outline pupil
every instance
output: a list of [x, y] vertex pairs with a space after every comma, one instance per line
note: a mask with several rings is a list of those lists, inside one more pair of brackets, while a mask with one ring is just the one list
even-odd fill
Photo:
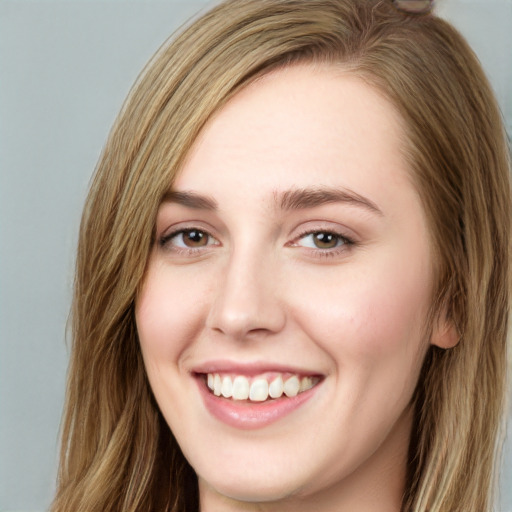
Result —
[[320, 248], [334, 248], [337, 244], [337, 236], [331, 233], [316, 233], [315, 236], [315, 244]]

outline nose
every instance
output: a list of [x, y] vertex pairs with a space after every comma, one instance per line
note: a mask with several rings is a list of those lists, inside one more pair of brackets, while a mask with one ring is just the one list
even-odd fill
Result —
[[286, 314], [284, 305], [280, 299], [280, 283], [277, 277], [279, 273], [276, 265], [272, 264], [271, 258], [260, 257], [255, 254], [249, 255], [240, 253], [232, 255], [217, 280], [218, 287], [213, 293], [213, 297], [207, 321], [207, 327], [215, 331], [237, 340], [242, 340], [257, 337], [264, 337], [282, 331], [286, 322]]

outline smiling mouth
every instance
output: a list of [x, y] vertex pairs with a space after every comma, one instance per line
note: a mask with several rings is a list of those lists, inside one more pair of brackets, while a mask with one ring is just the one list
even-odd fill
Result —
[[291, 398], [311, 389], [319, 383], [321, 378], [317, 376], [303, 376], [287, 373], [278, 373], [272, 372], [255, 376], [250, 378], [244, 375], [213, 373], [204, 374], [205, 381], [210, 392], [214, 395], [235, 401], [258, 402], [262, 402], [269, 401], [285, 397]]

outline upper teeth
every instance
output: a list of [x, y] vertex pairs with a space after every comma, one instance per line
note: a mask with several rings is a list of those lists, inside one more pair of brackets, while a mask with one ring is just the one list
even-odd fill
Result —
[[270, 378], [259, 376], [250, 381], [247, 377], [240, 375], [233, 377], [228, 375], [224, 376], [217, 374], [207, 373], [207, 382], [208, 388], [217, 396], [221, 396], [238, 400], [265, 401], [269, 398], [280, 398], [283, 394], [289, 397], [293, 397], [302, 392], [310, 389], [318, 382], [318, 378], [309, 376], [300, 378], [294, 374], [284, 380], [281, 374]]

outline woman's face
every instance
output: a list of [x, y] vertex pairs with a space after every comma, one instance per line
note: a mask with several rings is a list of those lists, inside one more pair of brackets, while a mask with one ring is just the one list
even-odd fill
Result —
[[334, 496], [357, 499], [357, 489], [364, 490], [368, 499], [382, 506], [383, 495], [400, 503], [410, 429], [410, 402], [428, 344], [424, 334], [432, 289], [432, 264], [427, 223], [400, 147], [404, 139], [402, 123], [390, 103], [361, 80], [335, 67], [302, 65], [273, 72], [233, 97], [204, 128], [166, 200], [157, 212], [156, 237], [142, 291], [137, 299], [136, 318], [147, 374], [157, 402], [184, 453], [199, 476], [202, 503], [220, 496], [246, 501], [292, 500]]

